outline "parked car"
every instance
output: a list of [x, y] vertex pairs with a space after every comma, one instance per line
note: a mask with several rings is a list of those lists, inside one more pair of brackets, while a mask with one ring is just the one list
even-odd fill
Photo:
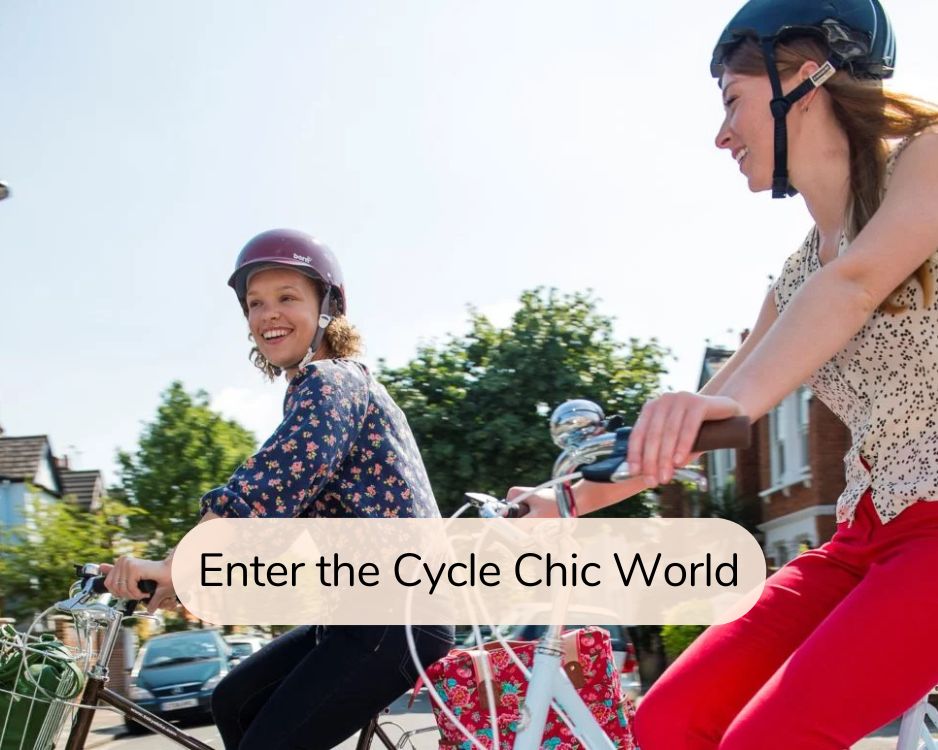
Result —
[[[210, 717], [210, 701], [213, 690], [230, 669], [231, 650], [218, 630], [190, 630], [155, 636], [145, 643], [138, 656], [132, 671], [129, 698], [143, 708], [168, 720]], [[143, 727], [127, 718], [124, 723], [128, 731], [135, 733], [144, 731]]]
[[233, 634], [224, 636], [224, 640], [231, 649], [232, 665], [244, 659], [260, 650], [269, 642], [269, 639], [260, 636], [241, 634]]
[[[621, 625], [599, 625], [610, 633], [613, 654], [623, 692], [634, 700], [642, 691], [636, 651], [634, 645], [626, 627]], [[527, 624], [516, 627], [505, 637], [516, 640], [537, 640], [546, 632], [547, 626]], [[565, 625], [562, 631], [574, 630], [586, 627], [583, 625]]]

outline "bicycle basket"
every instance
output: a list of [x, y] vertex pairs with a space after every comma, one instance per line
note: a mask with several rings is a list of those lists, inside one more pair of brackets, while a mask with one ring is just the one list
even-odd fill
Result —
[[84, 675], [80, 662], [80, 655], [47, 632], [37, 636], [20, 634], [9, 625], [1, 625], [0, 630], [0, 750], [50, 750], [67, 719], [71, 716], [73, 706], [71, 701], [79, 696], [84, 684]]

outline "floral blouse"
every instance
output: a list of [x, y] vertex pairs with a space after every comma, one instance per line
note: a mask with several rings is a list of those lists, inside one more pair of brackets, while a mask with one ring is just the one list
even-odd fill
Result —
[[319, 360], [302, 367], [290, 382], [284, 400], [284, 420], [256, 454], [239, 466], [226, 485], [211, 490], [201, 498], [201, 515], [209, 511], [224, 517], [440, 517], [419, 451], [403, 412], [363, 365], [351, 360]]
[[[904, 285], [892, 300], [907, 309], [896, 315], [878, 309], [844, 348], [823, 365], [806, 381], [811, 390], [851, 430], [852, 444], [845, 457], [846, 486], [836, 505], [836, 521], [852, 525], [858, 505], [866, 489], [872, 488], [872, 501], [882, 523], [888, 522], [917, 500], [938, 500], [938, 348], [935, 343], [938, 332], [938, 301], [926, 300], [917, 280]], [[814, 226], [798, 252], [789, 257], [774, 289], [777, 308], [781, 314], [808, 277], [821, 268], [818, 252], [818, 232]], [[912, 139], [907, 138], [894, 147], [886, 164], [889, 178], [901, 153]], [[938, 277], [938, 251], [928, 259], [933, 277]], [[841, 234], [838, 255], [849, 252], [849, 241]]]

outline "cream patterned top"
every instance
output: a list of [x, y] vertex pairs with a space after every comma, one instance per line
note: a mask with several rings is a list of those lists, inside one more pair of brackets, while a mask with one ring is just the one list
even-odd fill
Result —
[[[852, 525], [856, 507], [867, 488], [872, 487], [872, 501], [883, 524], [917, 500], [938, 500], [938, 305], [934, 299], [926, 307], [920, 284], [914, 279], [890, 300], [908, 309], [896, 315], [877, 310], [847, 345], [814, 373], [805, 384], [851, 431], [852, 445], [845, 457], [846, 488], [836, 503], [836, 522], [848, 521]], [[798, 251], [789, 257], [774, 288], [776, 305], [780, 315], [808, 276], [822, 267], [818, 257], [819, 236], [815, 225]], [[897, 160], [910, 139], [905, 139], [894, 148], [887, 162], [887, 179]], [[931, 272], [938, 278], [938, 251], [930, 257]], [[838, 256], [850, 249], [845, 236], [841, 235]]]

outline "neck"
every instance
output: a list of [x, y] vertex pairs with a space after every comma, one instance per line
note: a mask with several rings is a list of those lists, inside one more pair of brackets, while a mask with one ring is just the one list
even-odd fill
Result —
[[287, 380], [290, 381], [297, 375], [301, 368], [310, 362], [325, 359], [329, 356], [326, 343], [324, 341], [319, 347], [314, 355], [310, 356], [309, 352], [294, 366], [286, 368], [284, 372]]
[[849, 144], [845, 134], [839, 132], [829, 140], [818, 143], [809, 149], [802, 160], [806, 166], [799, 170], [796, 185], [822, 237], [836, 236], [845, 229], [844, 225], [850, 192]]

